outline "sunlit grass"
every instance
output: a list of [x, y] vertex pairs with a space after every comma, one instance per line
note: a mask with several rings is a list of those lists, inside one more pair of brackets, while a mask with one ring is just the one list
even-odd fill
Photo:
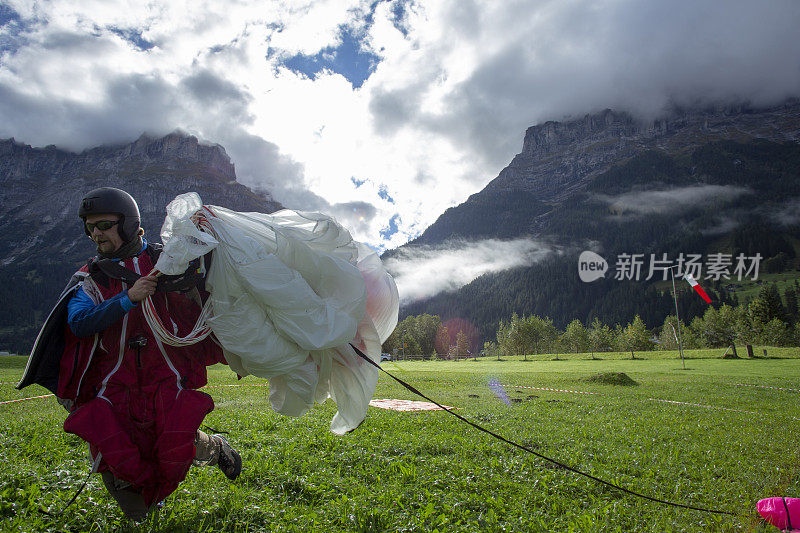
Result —
[[[759, 498], [777, 495], [800, 497], [800, 415], [797, 408], [800, 393], [773, 388], [800, 389], [800, 356], [797, 349], [768, 349], [769, 359], [720, 360], [721, 350], [686, 352], [686, 371], [676, 352], [645, 352], [630, 360], [630, 354], [579, 354], [522, 358], [383, 363], [383, 367], [474, 421], [549, 456], [636, 491], [671, 500], [735, 512], [745, 517], [725, 517], [666, 507], [627, 496], [560, 469], [484, 435], [443, 412], [397, 412], [371, 408], [366, 422], [353, 433], [339, 438], [327, 430], [336, 407], [329, 402], [296, 420], [272, 413], [263, 381], [249, 376], [239, 382], [225, 366], [210, 368], [210, 392], [217, 407], [206, 419], [207, 426], [226, 431], [245, 461], [243, 475], [232, 484], [215, 468], [192, 469], [184, 483], [142, 527], [146, 530], [170, 531], [769, 531], [755, 518], [754, 505]], [[51, 518], [38, 511], [40, 507], [58, 512], [72, 496], [90, 469], [85, 444], [60, 429], [66, 413], [51, 397], [0, 405], [0, 526], [7, 530], [98, 531], [135, 528], [124, 520], [96, 475], [68, 511]], [[10, 384], [21, 376], [24, 358], [0, 358], [0, 402], [47, 393], [37, 386], [18, 392]], [[381, 376], [375, 398], [419, 399], [385, 376]], [[624, 372], [639, 385], [620, 387], [587, 381], [600, 372]], [[487, 384], [493, 379], [506, 386], [509, 405], [499, 401]]]

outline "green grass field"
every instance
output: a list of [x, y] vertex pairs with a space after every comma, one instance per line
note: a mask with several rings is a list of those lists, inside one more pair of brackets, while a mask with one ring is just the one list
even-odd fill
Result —
[[[371, 407], [367, 421], [353, 433], [340, 438], [327, 431], [336, 406], [329, 402], [297, 420], [274, 414], [269, 407], [263, 380], [249, 377], [238, 382], [226, 366], [210, 368], [210, 389], [217, 408], [205, 420], [210, 427], [225, 431], [244, 459], [244, 474], [232, 484], [216, 468], [192, 469], [186, 480], [157, 513], [139, 527], [125, 521], [95, 474], [72, 506], [59, 514], [91, 469], [84, 442], [60, 429], [66, 413], [51, 397], [0, 404], [0, 528], [11, 531], [497, 531], [778, 531], [759, 522], [755, 509], [757, 499], [780, 495], [800, 498], [800, 392], [780, 389], [800, 389], [800, 349], [768, 349], [769, 358], [721, 360], [721, 350], [688, 351], [685, 371], [675, 352], [645, 352], [632, 361], [629, 354], [600, 354], [592, 361], [587, 354], [529, 357], [530, 361], [508, 360], [389, 362], [382, 366], [469, 419], [551, 457], [638, 492], [659, 498], [738, 513], [733, 517], [668, 507], [619, 493], [489, 437], [444, 412], [397, 412]], [[0, 402], [47, 394], [38, 385], [19, 392], [12, 387], [23, 371], [24, 357], [0, 356]], [[375, 398], [418, 399], [383, 374]], [[624, 372], [640, 385], [625, 387], [586, 381], [600, 372]], [[502, 403], [487, 385], [492, 379], [504, 385], [511, 404]], [[54, 511], [54, 518], [40, 513], [40, 507]]]
[[[763, 283], [775, 283], [782, 296], [786, 288], [793, 287], [796, 280], [800, 277], [797, 271], [789, 271], [780, 273], [765, 273], [759, 275], [759, 280]], [[740, 286], [735, 291], [740, 303], [747, 303], [756, 298], [761, 288], [758, 282], [746, 278], [740, 282], [736, 280], [730, 282]]]

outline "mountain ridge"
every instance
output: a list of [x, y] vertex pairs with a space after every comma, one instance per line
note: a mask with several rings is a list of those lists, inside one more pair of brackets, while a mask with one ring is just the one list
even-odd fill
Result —
[[[676, 109], [664, 117], [648, 121], [636, 119], [627, 112], [616, 112], [609, 109], [564, 122], [549, 121], [527, 128], [523, 141], [523, 148], [503, 170], [480, 191], [473, 194], [463, 203], [448, 209], [418, 237], [397, 249], [387, 251], [387, 257], [393, 256], [397, 250], [407, 246], [440, 244], [451, 238], [468, 238], [472, 236], [451, 228], [449, 219], [468, 220], [483, 216], [483, 212], [475, 213], [476, 206], [495, 203], [499, 196], [511, 197], [522, 192], [539, 205], [533, 206], [537, 220], [532, 220], [524, 232], [482, 232], [485, 236], [511, 238], [524, 234], [540, 236], [548, 215], [542, 205], [558, 205], [586, 189], [595, 177], [645, 150], [652, 149], [676, 155], [687, 155], [694, 148], [706, 143], [725, 140], [749, 141], [760, 138], [777, 142], [800, 142], [800, 99], [790, 99], [782, 104], [764, 108], [753, 108], [745, 104], [696, 110]], [[442, 225], [448, 226], [447, 230], [441, 230]]]
[[560, 201], [585, 185], [586, 181], [606, 168], [608, 163], [619, 162], [644, 149], [657, 149], [673, 153], [689, 149], [698, 144], [722, 140], [744, 140], [757, 138], [778, 141], [800, 142], [800, 100], [789, 100], [783, 104], [757, 110], [748, 106], [721, 107], [710, 110], [675, 110], [664, 117], [650, 121], [637, 120], [627, 112], [616, 112], [609, 109], [566, 122], [549, 121], [526, 129], [522, 152], [516, 155], [505, 169], [480, 192], [507, 189], [535, 190], [543, 201]]
[[71, 152], [51, 145], [41, 148], [35, 148], [30, 145], [16, 142], [14, 138], [0, 140], [0, 157], [23, 155], [23, 162], [35, 159], [41, 166], [50, 167], [50, 170], [64, 170], [52, 164], [58, 162], [68, 165], [89, 165], [103, 161], [107, 163], [107, 167], [114, 169], [109, 163], [116, 162], [126, 159], [141, 159], [147, 161], [178, 159], [187, 159], [204, 163], [228, 178], [236, 180], [234, 165], [224, 148], [218, 144], [201, 144], [196, 137], [177, 131], [162, 137], [154, 137], [144, 133], [134, 142], [94, 147], [78, 152]]
[[[417, 247], [426, 253], [491, 237], [506, 240], [528, 238], [558, 246], [559, 253], [533, 265], [483, 275], [459, 289], [402, 305], [400, 317], [424, 313], [471, 320], [477, 325], [483, 338], [491, 338], [499, 320], [514, 313], [550, 316], [561, 327], [576, 317], [587, 323], [596, 317], [610, 324], [628, 321], [638, 312], [650, 326], [659, 325], [674, 308], [651, 284], [603, 279], [587, 285], [578, 279], [577, 254], [587, 248], [610, 258], [623, 252], [649, 254], [691, 252], [752, 253], [761, 245], [769, 248], [768, 263], [794, 269], [800, 236], [800, 193], [800, 101], [795, 99], [769, 108], [755, 109], [745, 106], [682, 111], [669, 118], [648, 122], [608, 110], [564, 123], [551, 121], [527, 129], [522, 151], [484, 188], [459, 205], [448, 209], [417, 238], [403, 246], [386, 252], [383, 257], [413, 257]], [[689, 320], [703, 309], [689, 298], [680, 314]], [[725, 293], [724, 284], [714, 283], [712, 289], [719, 301], [732, 301], [733, 295]], [[498, 221], [513, 221], [513, 227], [494, 228]]]

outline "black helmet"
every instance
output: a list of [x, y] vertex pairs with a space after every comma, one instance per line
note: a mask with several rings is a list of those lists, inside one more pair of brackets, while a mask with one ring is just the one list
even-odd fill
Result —
[[120, 189], [109, 187], [103, 187], [90, 191], [82, 200], [78, 213], [79, 217], [84, 220], [84, 229], [87, 235], [91, 235], [85, 226], [85, 220], [88, 215], [109, 213], [121, 215], [118, 227], [118, 232], [123, 242], [127, 243], [138, 235], [140, 224], [140, 215], [137, 203], [131, 195]]

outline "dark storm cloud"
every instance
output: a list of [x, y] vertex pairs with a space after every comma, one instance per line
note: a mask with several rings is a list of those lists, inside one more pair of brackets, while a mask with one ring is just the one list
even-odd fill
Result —
[[[528, 126], [548, 120], [558, 120], [608, 108], [627, 111], [642, 118], [652, 118], [674, 107], [749, 101], [758, 106], [776, 103], [790, 96], [800, 96], [800, 2], [789, 0], [764, 2], [744, 1], [682, 1], [672, 2], [627, 0], [601, 3], [579, 2], [514, 2], [496, 10], [477, 27], [463, 21], [461, 3], [453, 6], [454, 31], [466, 39], [468, 35], [494, 34], [491, 50], [479, 59], [479, 65], [447, 99], [448, 113], [433, 116], [420, 110], [417, 95], [401, 91], [376, 94], [373, 106], [378, 132], [402, 121], [450, 136], [459, 146], [475, 149], [475, 155], [501, 169], [520, 148], [523, 133]], [[419, 90], [425, 90], [436, 81], [431, 78]]]
[[26, 93], [19, 87], [0, 82], [0, 114], [5, 118], [0, 125], [0, 137], [15, 137], [32, 145], [55, 144], [62, 148], [78, 151], [91, 146], [136, 140], [144, 131], [156, 135], [163, 135], [175, 129], [173, 92], [168, 84], [158, 77], [137, 75], [128, 75], [115, 78], [106, 88], [107, 101], [99, 104], [44, 100]]
[[415, 86], [396, 90], [388, 90], [378, 89], [374, 92], [369, 104], [370, 111], [375, 119], [375, 128], [378, 134], [391, 134], [401, 127], [417, 120], [417, 109], [420, 97], [420, 87]]
[[180, 82], [180, 87], [184, 89], [198, 101], [204, 103], [214, 103], [222, 101], [228, 101], [235, 102], [244, 107], [251, 99], [249, 96], [233, 83], [220, 77], [208, 70], [203, 69], [193, 73]]
[[287, 208], [310, 210], [320, 210], [329, 205], [327, 201], [310, 191], [302, 187], [304, 167], [281, 153], [276, 145], [257, 136], [250, 134], [235, 126], [231, 125], [220, 128], [215, 135], [226, 148], [233, 161], [235, 161], [238, 180], [247, 185], [268, 191]]

